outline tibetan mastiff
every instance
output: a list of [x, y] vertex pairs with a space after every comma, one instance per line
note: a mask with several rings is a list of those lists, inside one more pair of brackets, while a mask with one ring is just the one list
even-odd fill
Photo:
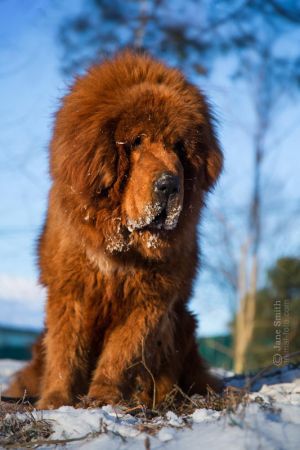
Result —
[[161, 402], [176, 384], [187, 394], [204, 394], [208, 386], [218, 391], [222, 384], [211, 375], [199, 352], [195, 333], [196, 321], [187, 306], [198, 265], [197, 227], [207, 192], [213, 187], [222, 169], [222, 155], [213, 127], [210, 111], [202, 93], [186, 80], [178, 70], [172, 69], [146, 55], [127, 51], [114, 58], [91, 68], [86, 75], [78, 79], [65, 97], [57, 114], [50, 152], [50, 168], [52, 180], [47, 216], [39, 244], [40, 281], [47, 289], [45, 331], [34, 350], [32, 361], [16, 376], [6, 395], [22, 396], [25, 390], [29, 396], [37, 397], [37, 406], [44, 409], [76, 404], [82, 396], [88, 404], [118, 403], [124, 400], [136, 401], [151, 406]]

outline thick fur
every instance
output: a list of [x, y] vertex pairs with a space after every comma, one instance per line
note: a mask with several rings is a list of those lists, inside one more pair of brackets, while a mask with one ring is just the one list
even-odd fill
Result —
[[[28, 396], [39, 396], [38, 407], [47, 408], [76, 404], [81, 394], [101, 404], [133, 399], [152, 405], [154, 390], [156, 401], [160, 402], [176, 383], [187, 393], [205, 393], [208, 385], [215, 389], [220, 389], [220, 382], [210, 375], [198, 352], [195, 334], [196, 321], [187, 308], [198, 263], [197, 227], [206, 194], [218, 178], [222, 167], [222, 154], [215, 136], [208, 107], [203, 95], [176, 70], [169, 68], [145, 55], [125, 51], [114, 59], [93, 67], [86, 75], [78, 79], [65, 97], [57, 114], [50, 154], [52, 185], [47, 216], [39, 246], [40, 281], [48, 289], [44, 338], [36, 346], [33, 359], [23, 371], [19, 372], [6, 394], [20, 397], [26, 389]], [[174, 174], [179, 182], [177, 191], [172, 197], [161, 223], [154, 225], [161, 208], [153, 186], [162, 173]]]

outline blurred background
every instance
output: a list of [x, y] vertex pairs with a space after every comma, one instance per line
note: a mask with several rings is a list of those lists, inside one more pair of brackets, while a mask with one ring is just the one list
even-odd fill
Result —
[[300, 124], [300, 2], [295, 0], [106, 0], [0, 0], [0, 264], [0, 358], [27, 359], [30, 355], [30, 345], [42, 327], [45, 293], [37, 284], [38, 273], [35, 252], [36, 243], [45, 215], [50, 182], [47, 164], [47, 149], [59, 100], [76, 75], [82, 74], [91, 63], [100, 61], [125, 47], [143, 49], [172, 66], [180, 68], [188, 78], [207, 94], [218, 122], [218, 133], [225, 155], [225, 170], [215, 192], [208, 199], [204, 220], [199, 228], [202, 253], [202, 267], [195, 284], [191, 307], [199, 319], [199, 347], [211, 364], [240, 372], [251, 371], [270, 364], [279, 366], [293, 360], [300, 349]]

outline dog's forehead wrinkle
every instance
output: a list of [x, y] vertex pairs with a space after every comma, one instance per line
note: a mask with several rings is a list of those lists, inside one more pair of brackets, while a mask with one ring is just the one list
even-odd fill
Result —
[[190, 134], [195, 135], [194, 131], [191, 133], [191, 121], [189, 117], [184, 120], [181, 113], [180, 120], [178, 120], [178, 114], [169, 114], [166, 112], [161, 110], [157, 110], [150, 115], [147, 111], [143, 114], [136, 115], [136, 112], [129, 115], [128, 114], [121, 116], [119, 124], [117, 128], [116, 139], [122, 142], [129, 142], [138, 135], [148, 135], [151, 141], [161, 140], [172, 141], [175, 139], [183, 139]]

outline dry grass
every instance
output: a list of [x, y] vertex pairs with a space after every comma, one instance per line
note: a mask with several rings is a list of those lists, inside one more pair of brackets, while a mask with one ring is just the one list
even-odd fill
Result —
[[[244, 389], [229, 387], [221, 394], [217, 394], [210, 389], [206, 397], [195, 395], [191, 397], [182, 391], [178, 386], [174, 386], [173, 390], [166, 396], [165, 400], [154, 409], [147, 408], [143, 405], [123, 403], [115, 411], [121, 414], [129, 414], [133, 415], [139, 419], [139, 423], [135, 425], [136, 429], [149, 435], [154, 435], [164, 426], [168, 424], [166, 417], [167, 411], [172, 411], [181, 418], [183, 427], [187, 427], [191, 426], [191, 420], [190, 415], [197, 409], [203, 408], [216, 410], [231, 414], [236, 412], [239, 405], [245, 406], [249, 403], [248, 392]], [[15, 404], [0, 402], [0, 447], [9, 449], [26, 448], [37, 448], [41, 446], [58, 445], [65, 445], [72, 442], [96, 438], [100, 435], [105, 433], [117, 435], [122, 441], [126, 441], [124, 437], [118, 433], [107, 429], [106, 423], [101, 419], [98, 431], [78, 438], [68, 439], [54, 440], [50, 438], [53, 430], [51, 421], [43, 419], [42, 413], [37, 411], [27, 402], [22, 402]], [[146, 437], [144, 443], [145, 449], [150, 449], [150, 440]], [[88, 407], [94, 407], [90, 403]]]
[[155, 409], [150, 409], [140, 404], [126, 404], [124, 403], [119, 405], [124, 413], [132, 415], [140, 419], [149, 425], [152, 420], [158, 417], [165, 418], [167, 411], [172, 411], [178, 416], [184, 419], [191, 415], [195, 410], [203, 408], [208, 409], [212, 409], [218, 411], [231, 412], [235, 412], [240, 404], [248, 404], [248, 392], [244, 389], [242, 389], [231, 387], [226, 388], [222, 394], [218, 394], [211, 390], [210, 389], [205, 397], [198, 395], [189, 396], [181, 390], [177, 385], [172, 390], [165, 398], [163, 402], [157, 405]]
[[50, 421], [44, 420], [41, 413], [37, 414], [33, 414], [33, 408], [28, 402], [22, 402], [15, 404], [6, 403], [0, 401], [0, 447], [5, 448], [25, 448], [33, 442], [47, 439], [52, 434], [52, 427]]
[[49, 439], [53, 431], [52, 424], [50, 420], [43, 419], [42, 412], [37, 411], [28, 403], [24, 402], [13, 404], [0, 401], [0, 448], [8, 449], [35, 448], [43, 447], [53, 445], [58, 445], [63, 446], [69, 443], [95, 438], [106, 433], [116, 435], [123, 441], [126, 439], [119, 433], [107, 429], [106, 423], [101, 418], [99, 425], [99, 430], [77, 438], [61, 439]]
[[[116, 412], [133, 415], [139, 419], [139, 423], [134, 426], [139, 430], [150, 435], [154, 435], [164, 426], [168, 424], [166, 416], [167, 412], [171, 411], [181, 418], [183, 427], [187, 427], [191, 426], [191, 420], [190, 415], [197, 409], [203, 408], [215, 410], [230, 414], [235, 413], [240, 405], [246, 406], [249, 402], [248, 394], [247, 390], [229, 387], [221, 394], [217, 394], [210, 389], [206, 396], [195, 395], [190, 397], [177, 386], [174, 386], [173, 390], [166, 396], [165, 400], [153, 409], [147, 408], [143, 405], [123, 403], [116, 408]], [[98, 432], [88, 434], [79, 438], [56, 440], [50, 438], [53, 430], [51, 421], [43, 419], [42, 413], [37, 411], [27, 402], [23, 402], [16, 404], [6, 403], [0, 401], [0, 447], [9, 449], [26, 448], [37, 448], [41, 446], [58, 445], [64, 445], [72, 442], [95, 438], [104, 433], [113, 434], [117, 436], [124, 442], [125, 438], [117, 432], [109, 431], [105, 422], [101, 419]], [[146, 450], [150, 449], [150, 440], [146, 438], [144, 444]], [[90, 403], [88, 407], [94, 407]]]
[[[250, 401], [249, 396], [252, 384], [271, 368], [268, 367], [254, 376], [243, 388], [227, 387], [221, 395], [209, 390], [206, 396], [195, 395], [190, 396], [183, 392], [178, 386], [174, 386], [172, 390], [166, 397], [163, 402], [157, 405], [154, 397], [152, 410], [138, 403], [120, 403], [116, 409], [117, 414], [131, 414], [139, 419], [139, 423], [135, 425], [140, 431], [154, 436], [163, 426], [169, 424], [166, 415], [168, 411], [174, 412], [182, 421], [182, 426], [191, 426], [191, 414], [197, 409], [210, 409], [223, 412], [234, 422], [238, 408], [242, 406], [239, 412], [244, 411]], [[58, 440], [51, 440], [50, 436], [53, 430], [51, 421], [43, 419], [42, 413], [35, 411], [32, 405], [25, 401], [15, 404], [3, 402], [0, 398], [0, 448], [36, 448], [49, 445], [64, 445], [71, 442], [91, 439], [105, 433], [114, 434], [124, 441], [123, 436], [116, 432], [109, 431], [104, 421], [100, 422], [98, 431], [78, 438]], [[266, 405], [258, 395], [254, 401], [261, 404], [265, 409], [273, 406]], [[98, 407], [89, 402], [85, 405], [82, 398], [81, 407]], [[146, 450], [150, 449], [150, 440], [146, 438], [144, 444]], [[292, 367], [300, 367], [299, 363]]]

